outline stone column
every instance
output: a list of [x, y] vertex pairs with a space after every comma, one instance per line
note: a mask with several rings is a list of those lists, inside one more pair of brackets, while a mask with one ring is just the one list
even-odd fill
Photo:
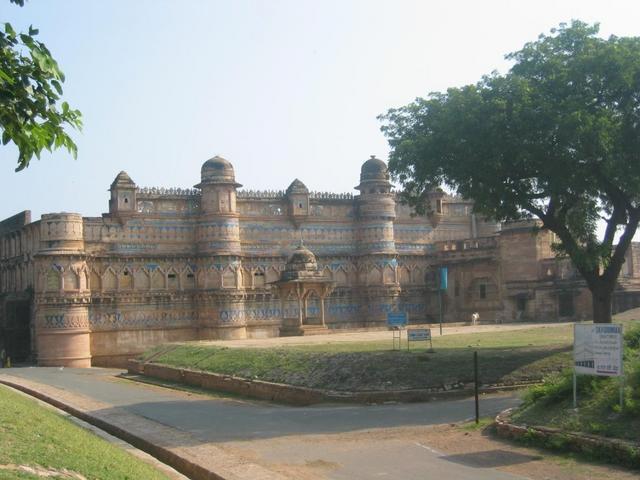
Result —
[[[75, 268], [86, 266], [84, 247], [83, 219], [81, 215], [72, 213], [44, 214], [40, 224], [40, 248], [35, 260], [42, 277], [36, 282], [35, 299], [35, 331], [38, 366], [91, 367], [91, 358], [89, 312], [90, 293], [80, 278], [71, 285], [64, 285], [63, 272]], [[59, 278], [56, 284], [48, 284], [47, 278], [52, 275]]]
[[86, 368], [91, 366], [90, 330], [87, 305], [52, 305], [36, 305], [37, 357], [38, 366], [60, 366]]

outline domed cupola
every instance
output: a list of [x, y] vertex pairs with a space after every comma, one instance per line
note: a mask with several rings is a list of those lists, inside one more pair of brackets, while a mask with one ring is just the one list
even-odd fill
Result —
[[284, 272], [282, 272], [280, 281], [286, 281], [306, 279], [317, 279], [324, 278], [323, 273], [318, 271], [318, 266], [316, 258], [312, 251], [305, 247], [302, 240], [299, 245], [294, 251], [287, 261]]
[[375, 155], [371, 155], [369, 159], [362, 164], [361, 170], [361, 174], [360, 178], [361, 182], [369, 180], [389, 180], [389, 176], [387, 166], [384, 161], [376, 158]]
[[317, 261], [315, 255], [301, 243], [296, 249], [287, 262], [286, 267], [287, 269], [297, 271], [317, 271]]
[[209, 184], [213, 183], [218, 184], [232, 184], [236, 187], [240, 187], [242, 185], [235, 183], [235, 173], [232, 164], [227, 160], [220, 156], [216, 156], [203, 163], [201, 170], [201, 184], [196, 187], [200, 188], [204, 184]]
[[243, 186], [235, 182], [235, 175], [233, 166], [229, 161], [220, 156], [216, 156], [203, 163], [201, 170], [201, 183], [194, 186], [202, 190], [201, 211], [205, 214], [236, 215], [236, 189]]
[[360, 180], [360, 184], [355, 188], [361, 191], [361, 193], [389, 193], [391, 188], [389, 180], [390, 177], [386, 163], [372, 155], [368, 160], [364, 162], [361, 168]]

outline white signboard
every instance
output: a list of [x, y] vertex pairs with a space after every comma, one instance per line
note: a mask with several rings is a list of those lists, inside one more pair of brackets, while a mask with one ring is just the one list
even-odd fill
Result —
[[574, 324], [574, 365], [575, 373], [605, 376], [619, 376], [623, 374], [622, 361], [623, 342], [622, 337], [623, 330], [622, 325], [614, 324], [596, 324], [590, 325]]
[[430, 329], [408, 329], [407, 331], [408, 341], [422, 341], [431, 340], [431, 333]]

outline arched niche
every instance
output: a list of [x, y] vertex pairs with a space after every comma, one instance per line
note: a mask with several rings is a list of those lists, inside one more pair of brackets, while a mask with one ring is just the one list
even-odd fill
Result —
[[79, 290], [79, 279], [75, 272], [71, 269], [67, 269], [63, 274], [63, 289], [66, 291], [75, 291]]
[[165, 276], [164, 272], [163, 272], [158, 269], [156, 269], [152, 272], [151, 277], [151, 288], [160, 290], [165, 289]]
[[61, 280], [60, 273], [56, 270], [52, 268], [47, 271], [45, 275], [45, 290], [51, 292], [55, 292], [61, 290]]
[[222, 276], [222, 287], [225, 288], [236, 288], [236, 275], [234, 271], [228, 269], [228, 270], [224, 271], [224, 272]]
[[150, 287], [150, 281], [148, 273], [143, 269], [137, 269], [134, 274], [134, 283], [135, 289], [140, 290], [148, 290]]
[[382, 273], [379, 267], [374, 267], [368, 272], [367, 277], [367, 284], [372, 285], [378, 285], [382, 284], [383, 280]]
[[109, 268], [103, 273], [102, 280], [103, 290], [115, 290], [117, 285], [115, 272]]

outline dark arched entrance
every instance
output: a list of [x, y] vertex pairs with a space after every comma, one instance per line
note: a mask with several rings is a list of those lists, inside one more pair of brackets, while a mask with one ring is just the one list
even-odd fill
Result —
[[0, 350], [4, 349], [7, 356], [11, 358], [12, 363], [29, 361], [31, 358], [31, 340], [30, 317], [30, 300], [16, 300], [6, 299], [0, 302], [2, 309], [0, 312]]

